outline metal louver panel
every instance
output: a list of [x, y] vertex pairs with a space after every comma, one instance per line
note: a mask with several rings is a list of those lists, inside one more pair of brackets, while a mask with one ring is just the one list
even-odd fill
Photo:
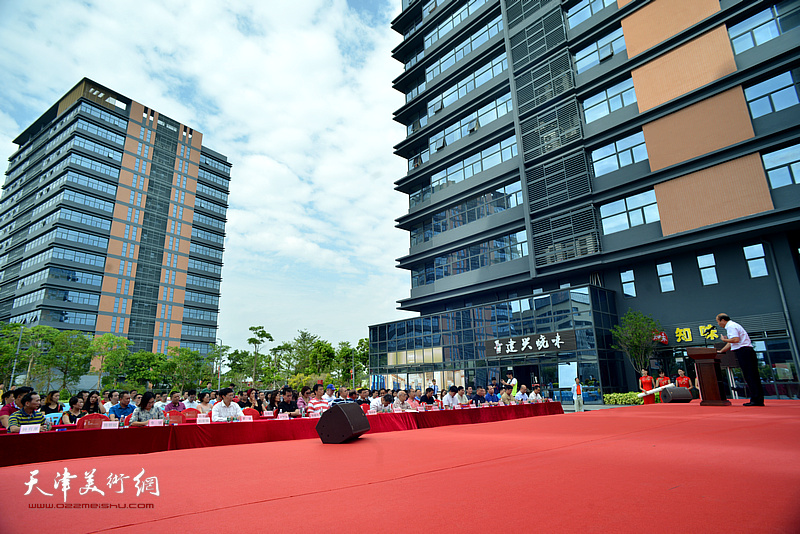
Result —
[[522, 145], [525, 163], [553, 151], [574, 141], [581, 139], [583, 134], [577, 100], [573, 99], [555, 107], [528, 118], [521, 123]]
[[[553, 0], [505, 0], [508, 24], [508, 28], [512, 29], [547, 4]], [[558, 6], [558, 3], [553, 4]]]
[[515, 78], [517, 93], [519, 113], [523, 114], [543, 104], [575, 87], [571, 58], [568, 51], [564, 50], [563, 52], [546, 62], [533, 67]]
[[533, 23], [510, 39], [513, 70], [515, 70], [536, 59], [547, 51], [552, 50], [566, 42], [566, 32], [561, 9], [556, 9], [546, 15], [540, 20]]
[[531, 167], [526, 170], [526, 177], [531, 213], [547, 209], [562, 203], [571, 201], [592, 192], [591, 175], [585, 153], [582, 149], [551, 161]]
[[553, 264], [600, 252], [600, 241], [595, 211], [591, 205], [586, 207], [532, 220], [534, 259], [537, 267]]

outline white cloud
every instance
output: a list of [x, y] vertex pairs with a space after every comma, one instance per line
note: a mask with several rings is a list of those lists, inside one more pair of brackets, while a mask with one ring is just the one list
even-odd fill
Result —
[[390, 119], [404, 98], [390, 86], [403, 67], [389, 56], [401, 38], [387, 24], [400, 8], [397, 0], [383, 2], [380, 17], [363, 18], [342, 0], [295, 2], [211, 2], [13, 2], [0, 6], [0, 67], [5, 74], [0, 94], [0, 143], [9, 155], [15, 149], [9, 142], [85, 75], [204, 133], [204, 144], [228, 156], [233, 165], [219, 336], [228, 344], [243, 347], [249, 325], [262, 324], [280, 341], [290, 340], [298, 329], [308, 329], [334, 342], [367, 336], [367, 325], [408, 315], [395, 311], [395, 300], [408, 296], [408, 274], [394, 268], [394, 259], [407, 253], [407, 234], [394, 228], [393, 219], [405, 211], [406, 197], [393, 191], [393, 182], [405, 172], [404, 162], [392, 154], [392, 146], [402, 139], [404, 129]]

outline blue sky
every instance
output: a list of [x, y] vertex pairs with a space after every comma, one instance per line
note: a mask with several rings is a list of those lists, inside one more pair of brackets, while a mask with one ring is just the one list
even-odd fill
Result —
[[262, 325], [280, 342], [292, 339], [303, 328], [332, 342], [355, 341], [368, 335], [368, 325], [409, 316], [396, 310], [396, 301], [409, 295], [409, 275], [395, 268], [395, 259], [408, 252], [408, 234], [394, 228], [394, 219], [407, 209], [407, 197], [393, 190], [393, 182], [405, 173], [405, 162], [392, 154], [392, 146], [403, 138], [404, 128], [391, 120], [392, 112], [403, 104], [403, 96], [390, 86], [403, 67], [389, 55], [401, 38], [388, 24], [400, 12], [400, 0], [331, 0], [224, 2], [124, 2], [64, 1], [0, 2], [0, 69], [4, 74], [0, 90], [0, 146], [8, 157], [16, 148], [11, 141], [85, 75], [204, 134], [204, 144], [228, 156], [233, 165], [223, 278], [219, 337], [228, 345], [245, 349], [249, 325]]

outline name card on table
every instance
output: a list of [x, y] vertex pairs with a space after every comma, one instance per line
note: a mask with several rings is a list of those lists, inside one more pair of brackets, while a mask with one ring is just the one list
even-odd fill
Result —
[[516, 401], [512, 401], [511, 400], [510, 405], [517, 405], [517, 402]]
[[432, 411], [439, 411], [440, 409], [441, 408], [437, 405], [433, 405], [431, 408]]
[[309, 418], [320, 418], [322, 414], [321, 412], [309, 412]]
[[164, 420], [162, 419], [149, 419], [148, 422], [147, 426], [150, 427], [163, 427], [164, 425]]
[[37, 424], [29, 424], [25, 425], [21, 425], [19, 434], [31, 434], [40, 433], [41, 427]]
[[120, 424], [116, 421], [104, 421], [103, 420], [101, 429], [118, 429]]
[[459, 404], [453, 406], [454, 409], [462, 409], [462, 406]]
[[208, 415], [200, 414], [197, 417], [196, 423], [199, 424], [209, 424], [211, 423], [211, 419]]
[[278, 415], [278, 419], [281, 420], [287, 420], [290, 418], [288, 413], [282, 413]]
[[253, 422], [253, 416], [251, 415], [243, 415], [241, 419], [241, 421], [246, 422]]
[[374, 408], [372, 408], [368, 410], [367, 414], [370, 415], [375, 415], [377, 414], [377, 410]]
[[401, 409], [398, 407], [392, 407], [392, 413], [402, 413], [402, 409]]

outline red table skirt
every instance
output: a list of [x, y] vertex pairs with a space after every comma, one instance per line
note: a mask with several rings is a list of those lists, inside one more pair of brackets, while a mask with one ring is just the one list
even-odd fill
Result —
[[[145, 427], [118, 429], [89, 429], [47, 432], [27, 435], [11, 434], [0, 436], [4, 453], [0, 457], [0, 467], [84, 457], [148, 453], [202, 447], [317, 438], [316, 427], [318, 420], [305, 418], [289, 420], [263, 419], [251, 422], [197, 424], [191, 423], [161, 427]], [[553, 402], [540, 404], [454, 410], [369, 415], [370, 433], [387, 432], [450, 425], [480, 423], [545, 415], [564, 414], [560, 403]]]

